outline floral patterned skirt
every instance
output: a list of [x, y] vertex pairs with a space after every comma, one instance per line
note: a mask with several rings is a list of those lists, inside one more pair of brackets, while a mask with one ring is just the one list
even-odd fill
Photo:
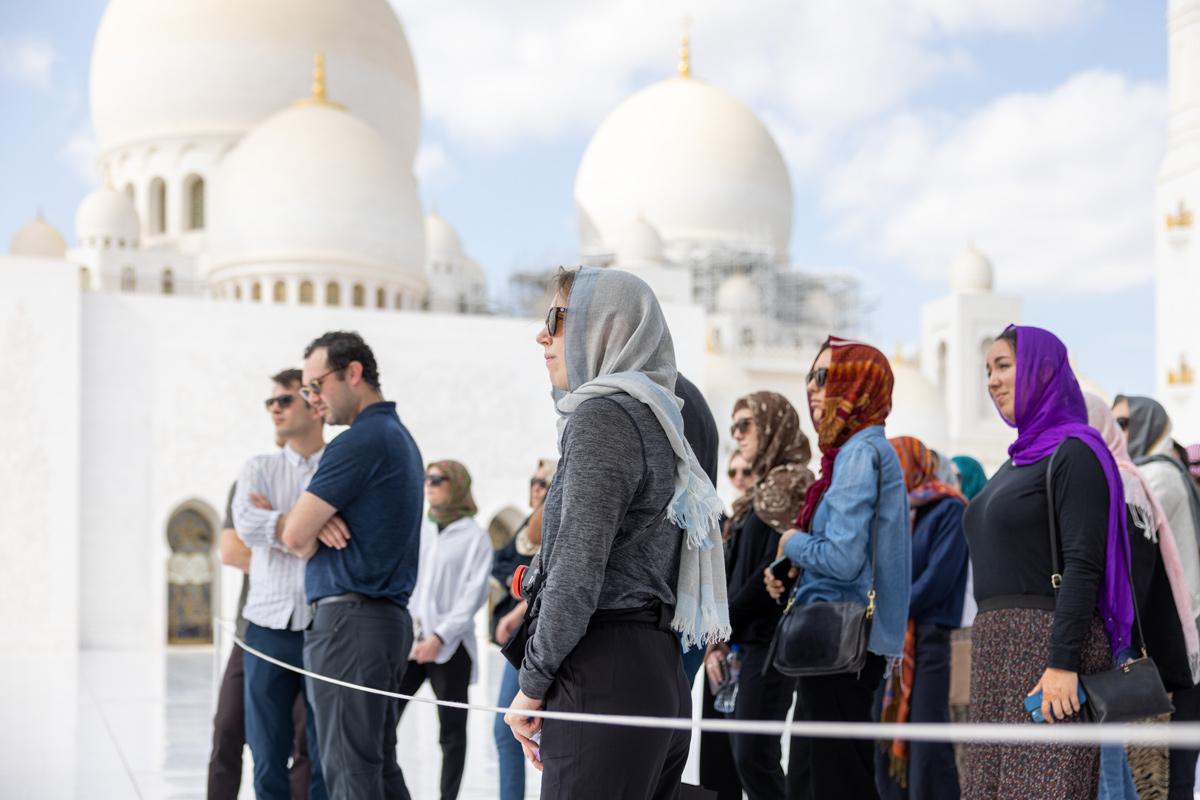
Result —
[[[972, 632], [971, 695], [970, 722], [977, 723], [1033, 724], [1023, 706], [1024, 699], [1043, 674], [1048, 659], [1053, 612], [1035, 609], [1014, 608], [983, 612], [976, 617]], [[1098, 792], [1099, 746], [996, 744], [970, 744], [966, 748], [966, 768], [962, 783], [965, 800], [1029, 800], [1040, 796], [1060, 800], [1094, 800]], [[1098, 617], [1092, 621], [1081, 655], [1081, 673], [1087, 674], [1112, 668], [1112, 659], [1103, 625]]]

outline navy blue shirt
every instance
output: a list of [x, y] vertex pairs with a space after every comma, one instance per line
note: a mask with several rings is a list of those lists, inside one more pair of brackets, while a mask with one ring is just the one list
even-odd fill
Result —
[[415, 584], [418, 565], [423, 504], [424, 471], [422, 457], [410, 433], [399, 420], [394, 402], [378, 402], [364, 408], [349, 427], [327, 445], [318, 469], [306, 490], [335, 507], [352, 534], [346, 549], [336, 550], [321, 544], [306, 566], [306, 594], [309, 602], [328, 596], [352, 592], [375, 598], [386, 598], [405, 608]]
[[967, 578], [968, 548], [963, 523], [966, 506], [959, 499], [947, 497], [917, 509], [912, 546], [912, 572], [913, 580], [909, 611], [910, 616], [920, 624], [934, 624], [955, 628], [961, 625]]

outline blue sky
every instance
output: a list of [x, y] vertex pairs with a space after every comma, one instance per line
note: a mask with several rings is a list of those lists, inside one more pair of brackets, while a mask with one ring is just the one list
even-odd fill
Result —
[[[572, 191], [576, 167], [595, 126], [624, 96], [672, 73], [682, 18], [691, 18], [694, 73], [741, 98], [765, 120], [790, 163], [796, 200], [791, 255], [800, 268], [855, 272], [872, 306], [867, 333], [890, 352], [896, 342], [915, 345], [920, 303], [945, 292], [945, 268], [970, 240], [994, 260], [999, 289], [1025, 298], [1025, 321], [1054, 329], [1068, 342], [1080, 370], [1112, 392], [1153, 390], [1153, 187], [1165, 137], [1166, 3], [1081, 0], [880, 0], [729, 3], [617, 0], [605, 3], [394, 0], [416, 56], [425, 108], [423, 151], [418, 163], [423, 198], [458, 228], [470, 254], [486, 267], [496, 292], [512, 270], [573, 262], [576, 251]], [[0, 98], [6, 123], [0, 130], [0, 160], [6, 180], [0, 200], [0, 236], [5, 241], [39, 209], [71, 239], [75, 206], [96, 181], [86, 173], [92, 145], [87, 80], [92, 41], [106, 2], [95, 0], [0, 3]], [[509, 90], [479, 92], [484, 73]]]

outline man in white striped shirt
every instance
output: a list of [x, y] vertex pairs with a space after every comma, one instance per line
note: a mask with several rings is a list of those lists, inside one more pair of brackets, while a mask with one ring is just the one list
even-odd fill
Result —
[[[265, 401], [279, 436], [287, 442], [280, 450], [250, 458], [241, 471], [232, 505], [236, 532], [251, 550], [249, 592], [243, 614], [248, 623], [245, 638], [247, 645], [287, 663], [302, 667], [304, 632], [312, 616], [305, 598], [305, 561], [292, 554], [276, 536], [279, 516], [296, 502], [317, 470], [325, 446], [322, 417], [298, 394], [303, 375], [299, 369], [287, 369], [274, 376], [272, 395]], [[293, 708], [297, 696], [305, 692], [303, 677], [248, 653], [244, 654], [246, 738], [253, 754], [255, 795], [260, 798], [290, 799], [288, 763], [294, 739]], [[324, 800], [327, 796], [322, 774], [312, 711], [306, 700], [308, 745], [311, 764], [309, 799]]]

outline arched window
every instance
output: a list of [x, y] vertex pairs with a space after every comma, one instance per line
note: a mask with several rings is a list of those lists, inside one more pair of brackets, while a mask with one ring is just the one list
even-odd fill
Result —
[[91, 277], [90, 270], [86, 267], [80, 267], [80, 287], [82, 291], [90, 291], [91, 287]]
[[151, 234], [162, 234], [166, 232], [166, 185], [162, 178], [155, 178], [150, 182], [149, 193], [149, 207], [148, 212]]
[[361, 307], [365, 306], [365, 288], [360, 284], [354, 284], [352, 291], [352, 303], [354, 307]]
[[403, 292], [396, 292], [394, 300], [394, 309], [399, 310], [403, 308]]
[[340, 305], [340, 286], [337, 282], [331, 281], [327, 283], [325, 292], [326, 304], [330, 306], [336, 306]]
[[242, 288], [240, 284], [235, 284], [234, 289], [234, 299], [240, 301], [242, 298]]
[[287, 288], [285, 282], [281, 280], [275, 282], [273, 289], [273, 298], [275, 303], [282, 303], [286, 302], [287, 296]]
[[161, 286], [163, 295], [172, 295], [175, 291], [175, 284], [173, 270], [170, 268], [165, 268], [162, 274], [162, 284]]
[[188, 207], [186, 212], [185, 227], [189, 230], [202, 230], [205, 226], [205, 183], [203, 178], [198, 175], [191, 175], [185, 180], [186, 192]]
[[299, 300], [301, 304], [313, 304], [314, 298], [313, 285], [311, 281], [305, 280], [300, 285], [300, 296]]
[[132, 292], [136, 290], [136, 274], [133, 266], [127, 266], [122, 269], [120, 289], [124, 292]]
[[376, 307], [380, 309], [386, 309], [386, 292], [384, 288], [381, 287], [376, 289]]
[[256, 281], [251, 285], [251, 300], [254, 302], [261, 302], [262, 298], [262, 286], [260, 282]]

